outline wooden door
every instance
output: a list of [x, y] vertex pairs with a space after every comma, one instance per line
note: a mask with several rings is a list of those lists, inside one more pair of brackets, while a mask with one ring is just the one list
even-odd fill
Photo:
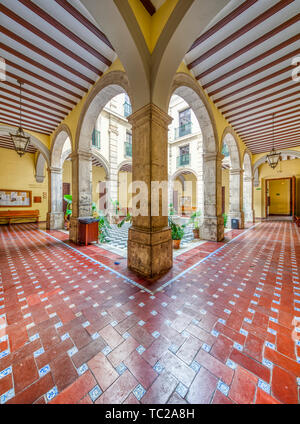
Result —
[[296, 178], [297, 177], [293, 176], [291, 182], [291, 214], [293, 218], [295, 216], [295, 212], [296, 194]]

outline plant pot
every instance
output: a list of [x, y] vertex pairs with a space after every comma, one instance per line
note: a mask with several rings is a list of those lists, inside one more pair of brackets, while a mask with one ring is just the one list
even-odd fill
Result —
[[179, 249], [180, 248], [180, 244], [181, 240], [173, 240], [173, 248], [175, 249]]
[[193, 229], [194, 239], [199, 239], [200, 237], [200, 235], [199, 228], [195, 229]]

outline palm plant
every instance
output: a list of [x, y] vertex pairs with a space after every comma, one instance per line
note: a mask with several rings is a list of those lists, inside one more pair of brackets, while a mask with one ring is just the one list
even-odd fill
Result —
[[222, 215], [224, 219], [224, 227], [226, 227], [228, 218], [228, 215], [226, 213], [222, 213], [224, 214]]

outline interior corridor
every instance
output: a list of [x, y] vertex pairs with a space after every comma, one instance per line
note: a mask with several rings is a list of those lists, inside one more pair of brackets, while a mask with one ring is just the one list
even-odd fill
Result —
[[205, 403], [236, 403], [240, 404], [261, 403], [299, 403], [300, 379], [300, 229], [293, 222], [272, 222], [258, 223], [245, 231], [238, 230], [230, 241], [221, 245], [200, 262], [191, 265], [187, 262], [183, 271], [152, 293], [131, 283], [126, 276], [86, 255], [31, 224], [0, 228], [0, 391], [1, 403], [151, 403], [190, 404]]

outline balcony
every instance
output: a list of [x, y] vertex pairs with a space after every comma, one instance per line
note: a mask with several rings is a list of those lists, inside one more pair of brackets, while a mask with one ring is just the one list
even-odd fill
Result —
[[130, 104], [126, 102], [125, 102], [123, 106], [124, 106], [124, 116], [127, 118], [130, 114], [131, 116], [132, 111], [132, 107], [131, 104]]
[[175, 139], [177, 139], [184, 136], [188, 135], [192, 133], [192, 122], [189, 122], [177, 128], [175, 128], [175, 136], [174, 134]]
[[125, 141], [124, 146], [125, 157], [132, 157], [132, 144], [128, 142], [126, 142]]
[[181, 155], [177, 157], [177, 168], [183, 166], [190, 165], [190, 156], [192, 155], [188, 154], [183, 154], [185, 155]]
[[99, 131], [95, 129], [94, 130], [92, 134], [92, 146], [93, 146], [98, 149], [100, 149], [100, 131]]

